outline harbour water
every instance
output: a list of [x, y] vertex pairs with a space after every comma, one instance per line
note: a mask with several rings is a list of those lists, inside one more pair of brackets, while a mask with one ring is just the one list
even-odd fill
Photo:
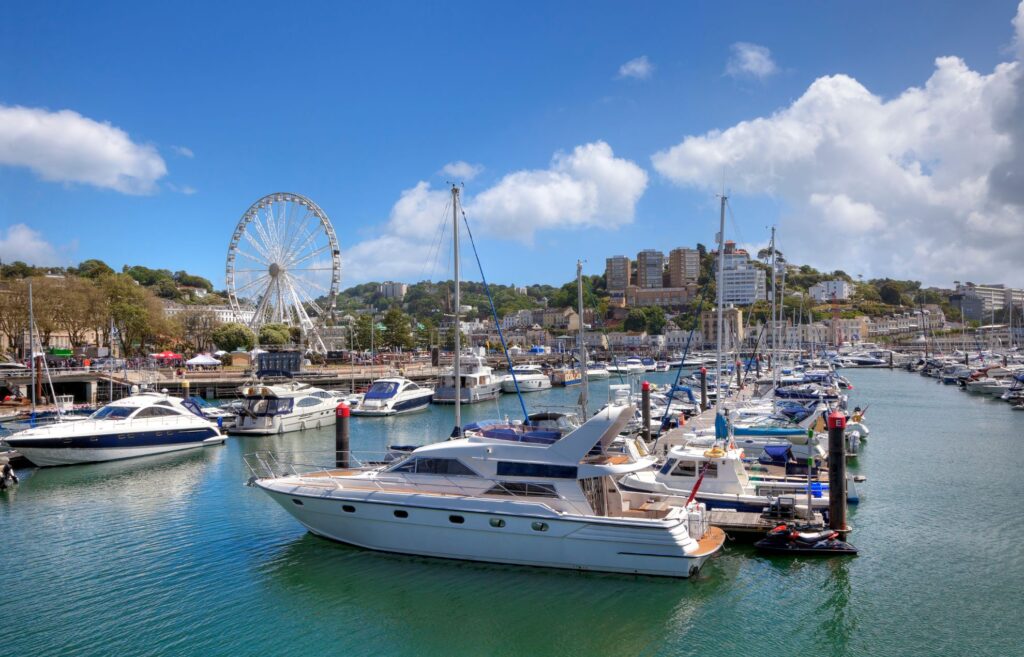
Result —
[[[863, 502], [850, 513], [859, 558], [822, 560], [760, 557], [750, 547], [731, 543], [691, 581], [565, 572], [386, 555], [339, 545], [312, 536], [258, 490], [247, 487], [243, 454], [260, 449], [321, 452], [333, 449], [332, 429], [263, 438], [230, 438], [225, 446], [123, 462], [25, 471], [17, 491], [0, 495], [0, 543], [4, 565], [0, 613], [3, 653], [13, 655], [550, 655], [1021, 655], [1020, 623], [1024, 615], [1024, 529], [1019, 520], [1024, 481], [1020, 476], [1021, 420], [1006, 404], [971, 396], [931, 379], [895, 370], [844, 370], [855, 386], [850, 401], [868, 409], [871, 437], [854, 469], [867, 476]], [[353, 450], [381, 450], [389, 444], [424, 444], [451, 430], [451, 408], [433, 406], [429, 412], [402, 418], [353, 419]], [[466, 419], [519, 414], [514, 396], [463, 410]], [[557, 390], [525, 396], [531, 408], [576, 402], [577, 389]], [[606, 399], [607, 382], [594, 382], [591, 399]], [[649, 374], [651, 381], [668, 381], [668, 374]]]

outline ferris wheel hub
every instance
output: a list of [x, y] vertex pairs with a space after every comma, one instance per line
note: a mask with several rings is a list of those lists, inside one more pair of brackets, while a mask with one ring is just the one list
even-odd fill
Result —
[[279, 276], [281, 269], [280, 265], [277, 263], [272, 263], [269, 267], [269, 272], [270, 276], [275, 278]]

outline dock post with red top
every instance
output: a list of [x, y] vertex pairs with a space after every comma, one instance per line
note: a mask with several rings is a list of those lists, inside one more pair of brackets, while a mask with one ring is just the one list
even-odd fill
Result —
[[349, 468], [350, 441], [350, 429], [349, 425], [350, 417], [350, 407], [347, 402], [343, 402], [336, 407], [335, 439], [336, 459], [336, 468]]
[[835, 409], [828, 415], [829, 455], [829, 520], [830, 528], [834, 530], [843, 531], [847, 529], [846, 517], [847, 513], [847, 507], [844, 434], [846, 421], [845, 414]]

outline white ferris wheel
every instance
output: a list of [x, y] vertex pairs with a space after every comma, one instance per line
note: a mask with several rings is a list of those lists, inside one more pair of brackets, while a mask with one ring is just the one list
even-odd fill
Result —
[[333, 313], [341, 277], [341, 259], [338, 241], [329, 219], [319, 206], [302, 195], [290, 193], [274, 193], [259, 199], [242, 215], [229, 244], [226, 263], [226, 286], [232, 309], [238, 318], [253, 312], [249, 325], [256, 333], [263, 324], [278, 323], [300, 327], [310, 347], [323, 353], [326, 347], [319, 329]]

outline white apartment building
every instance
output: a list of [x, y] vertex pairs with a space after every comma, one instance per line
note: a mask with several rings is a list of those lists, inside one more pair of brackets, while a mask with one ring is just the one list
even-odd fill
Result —
[[722, 273], [722, 280], [717, 283], [722, 286], [723, 302], [727, 305], [745, 306], [767, 297], [766, 275], [764, 271], [750, 266], [744, 266], [740, 268], [725, 268]]
[[379, 285], [379, 291], [384, 298], [402, 300], [408, 291], [408, 285], [400, 282], [387, 281]]
[[832, 280], [817, 283], [809, 288], [809, 294], [816, 302], [823, 303], [830, 301], [834, 298], [839, 301], [843, 301], [849, 299], [853, 291], [853, 287], [849, 282], [842, 280]]
[[256, 310], [252, 308], [243, 308], [236, 313], [229, 305], [186, 305], [170, 303], [165, 305], [164, 309], [166, 317], [173, 317], [192, 312], [209, 312], [213, 313], [219, 323], [230, 323], [235, 322], [249, 325], [252, 321]]

